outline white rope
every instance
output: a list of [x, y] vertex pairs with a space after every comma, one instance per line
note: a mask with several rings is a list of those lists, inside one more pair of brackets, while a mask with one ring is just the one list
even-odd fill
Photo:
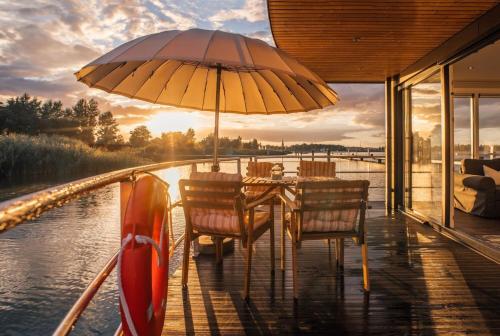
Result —
[[[138, 336], [136, 329], [131, 316], [130, 312], [123, 290], [121, 274], [122, 258], [123, 252], [125, 248], [134, 238], [130, 232], [122, 241], [122, 242], [117, 262], [117, 273], [119, 292], [119, 297], [126, 320], [131, 333], [134, 336]], [[154, 248], [158, 257], [158, 267], [163, 266], [163, 259], [162, 250], [164, 235], [164, 231], [167, 223], [166, 222], [167, 218], [172, 218], [169, 216], [170, 204], [170, 196], [167, 191], [167, 202], [162, 220], [159, 246], [151, 237], [140, 235], [135, 235], [135, 241], [140, 244], [151, 244]], [[135, 186], [135, 180], [132, 186], [132, 191], [130, 194], [125, 211], [125, 218], [132, 198], [131, 196]], [[155, 177], [161, 181], [159, 177], [154, 174], [148, 173]]]
[[[121, 275], [122, 258], [123, 252], [128, 244], [132, 241], [133, 237], [130, 232], [122, 241], [120, 252], [118, 256], [117, 269], [118, 278], [119, 296], [123, 311], [130, 331], [133, 336], [139, 336], [135, 328], [125, 296], [123, 290]], [[135, 235], [135, 241], [139, 244], [151, 244], [154, 248], [158, 256], [158, 266], [160, 267], [163, 263], [163, 257], [161, 251], [161, 247], [151, 238], [147, 236], [139, 235]], [[163, 236], [163, 224], [162, 227], [161, 233]]]

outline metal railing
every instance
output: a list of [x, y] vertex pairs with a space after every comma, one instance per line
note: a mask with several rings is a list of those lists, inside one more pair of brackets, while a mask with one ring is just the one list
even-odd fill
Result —
[[[61, 206], [90, 192], [114, 183], [129, 181], [134, 174], [156, 171], [176, 167], [207, 163], [213, 163], [212, 159], [195, 159], [191, 160], [174, 161], [124, 169], [82, 179], [43, 190], [0, 203], [0, 234], [28, 220], [36, 218], [48, 210]], [[68, 335], [73, 329], [78, 320], [105, 281], [116, 266], [119, 252], [117, 251], [96, 276], [84, 291], [68, 312], [55, 331], [53, 335]], [[320, 156], [307, 156], [250, 156], [226, 157], [220, 158], [219, 162], [226, 162], [235, 161], [237, 165], [237, 171], [241, 174], [241, 159], [246, 158], [251, 161], [266, 158], [314, 158], [324, 158], [328, 160], [336, 158], [349, 159], [349, 156], [338, 155]], [[171, 236], [172, 242], [169, 252], [171, 257], [176, 249], [182, 242], [184, 238], [183, 233], [175, 241]], [[338, 171], [338, 174], [346, 173], [369, 174], [386, 173], [378, 171]], [[180, 202], [171, 203], [169, 211], [177, 207], [182, 206]], [[121, 324], [116, 333], [121, 334]], [[296, 171], [290, 171], [287, 173], [296, 173]], [[384, 187], [371, 187], [375, 189]]]
[[[202, 163], [212, 163], [212, 159], [173, 161], [119, 170], [78, 180], [50, 188], [0, 203], [0, 233], [14, 227], [19, 224], [27, 220], [34, 219], [44, 212], [53, 208], [60, 206], [93, 190], [98, 189], [111, 184], [127, 180], [134, 174], [159, 170], [176, 167]], [[239, 157], [220, 158], [220, 162], [231, 161], [241, 162]], [[238, 167], [241, 167], [241, 163], [238, 163]]]

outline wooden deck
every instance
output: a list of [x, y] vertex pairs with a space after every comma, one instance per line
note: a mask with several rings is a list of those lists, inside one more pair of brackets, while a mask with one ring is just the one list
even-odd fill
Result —
[[[370, 210], [367, 222], [371, 284], [372, 290], [368, 296], [362, 290], [361, 251], [349, 241], [346, 246], [344, 271], [338, 270], [325, 242], [305, 242], [299, 252], [300, 297], [297, 305], [293, 305], [289, 240], [287, 247], [286, 272], [278, 271], [273, 278], [270, 273], [269, 234], [258, 240], [252, 275], [251, 299], [247, 304], [242, 298], [244, 266], [242, 250], [237, 242], [234, 253], [226, 255], [222, 266], [216, 266], [214, 258], [201, 256], [190, 261], [189, 290], [182, 291], [180, 269], [170, 280], [169, 296], [164, 335], [189, 334], [211, 335], [258, 334], [320, 334], [449, 335], [473, 334], [500, 335], [500, 266], [484, 258], [472, 251], [442, 236], [430, 228], [401, 217], [378, 216], [377, 210]], [[280, 233], [278, 216], [276, 232]], [[275, 255], [279, 258], [279, 243]]]
[[492, 246], [492, 247], [500, 250], [500, 219], [484, 218], [465, 213], [455, 208], [455, 229], [463, 232]]

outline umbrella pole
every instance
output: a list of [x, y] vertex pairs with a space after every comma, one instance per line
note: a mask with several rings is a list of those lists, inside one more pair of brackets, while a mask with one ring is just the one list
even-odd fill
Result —
[[214, 141], [214, 152], [213, 159], [212, 172], [218, 172], [220, 169], [218, 161], [218, 154], [219, 120], [220, 97], [221, 68], [221, 64], [217, 63], [216, 86], [216, 90], [215, 113], [215, 118]]

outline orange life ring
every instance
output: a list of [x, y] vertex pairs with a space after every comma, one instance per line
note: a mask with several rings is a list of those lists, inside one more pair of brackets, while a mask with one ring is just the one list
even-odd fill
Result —
[[118, 260], [118, 279], [120, 294], [120, 310], [122, 322], [122, 328], [125, 335], [160, 335], [163, 327], [167, 300], [169, 253], [168, 223], [169, 219], [169, 203], [168, 185], [155, 176], [147, 174], [140, 174], [132, 184], [132, 189], [124, 212], [121, 229], [122, 247]]

